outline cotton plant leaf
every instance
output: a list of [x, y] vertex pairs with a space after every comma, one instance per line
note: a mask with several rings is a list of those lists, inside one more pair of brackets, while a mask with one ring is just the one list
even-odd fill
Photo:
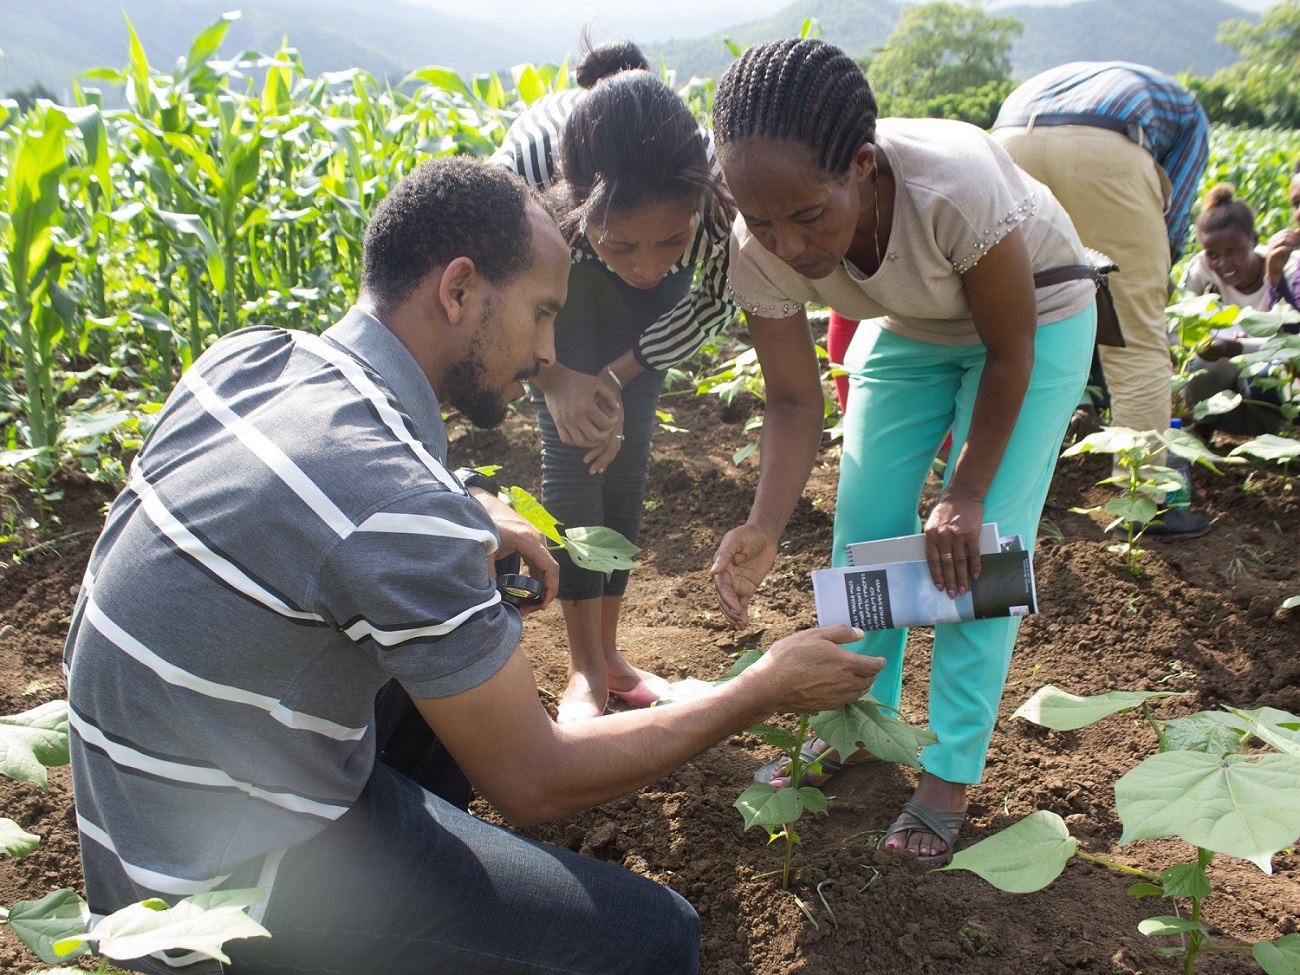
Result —
[[641, 549], [627, 540], [622, 534], [606, 525], [565, 529], [564, 547], [578, 567], [594, 571], [604, 572], [607, 576], [614, 571], [634, 569], [633, 558]]
[[1288, 934], [1276, 940], [1256, 943], [1252, 948], [1253, 957], [1267, 975], [1300, 975], [1300, 934]]
[[1153, 755], [1116, 781], [1116, 809], [1124, 826], [1120, 845], [1138, 840], [1176, 836], [1197, 847], [1251, 861], [1266, 873], [1271, 873], [1271, 856], [1292, 844], [1300, 833], [1300, 757], [1282, 754], [1213, 756], [1205, 753], [1179, 751]]
[[1287, 463], [1300, 457], [1300, 441], [1281, 437], [1271, 434], [1263, 434], [1231, 450], [1228, 456], [1248, 455], [1267, 462]]
[[1089, 453], [1117, 453], [1139, 449], [1150, 450], [1150, 442], [1146, 434], [1123, 427], [1109, 427], [1087, 436], [1062, 452], [1063, 457]]
[[1170, 936], [1193, 932], [1205, 932], [1204, 927], [1201, 923], [1190, 919], [1166, 915], [1168, 916], [1157, 916], [1145, 919], [1138, 924], [1139, 932], [1149, 937]]
[[[1167, 316], [1194, 319], [1206, 319], [1219, 313], [1222, 309], [1217, 295], [1206, 294], [1186, 297], [1168, 305], [1165, 310]], [[1235, 320], [1234, 314], [1228, 323]]]
[[744, 730], [748, 733], [759, 735], [766, 743], [787, 753], [791, 752], [794, 748], [795, 736], [794, 732], [787, 728], [781, 726], [764, 723], [759, 723]]
[[40, 836], [25, 831], [15, 821], [5, 818], [0, 818], [0, 851], [12, 857], [23, 857], [34, 851], [39, 844]]
[[1269, 338], [1277, 334], [1282, 327], [1291, 321], [1293, 313], [1283, 301], [1273, 308], [1266, 310], [1243, 309], [1232, 324], [1240, 327], [1247, 335], [1257, 338]]
[[1200, 421], [1209, 416], [1215, 416], [1228, 413], [1240, 406], [1242, 397], [1240, 393], [1234, 392], [1220, 392], [1196, 403], [1192, 410], [1194, 419]]
[[760, 649], [751, 649], [740, 654], [725, 674], [720, 678], [719, 682], [729, 680], [737, 676], [763, 656], [764, 651]]
[[56, 951], [54, 945], [70, 938], [84, 936], [90, 920], [89, 908], [73, 890], [59, 889], [37, 901], [21, 901], [11, 906], [8, 922], [15, 934], [46, 964], [57, 964], [85, 954], [88, 950], [86, 946], [74, 947], [62, 953]]
[[104, 918], [91, 931], [59, 943], [55, 948], [87, 941], [96, 942], [98, 954], [115, 959], [131, 959], [166, 950], [187, 950], [227, 963], [230, 959], [221, 949], [225, 942], [238, 939], [270, 936], [269, 932], [245, 913], [245, 908], [265, 899], [266, 891], [259, 889], [212, 892], [183, 899], [172, 908], [157, 900], [131, 905]]
[[1070, 731], [1085, 727], [1113, 714], [1140, 706], [1145, 701], [1181, 695], [1177, 692], [1118, 691], [1084, 697], [1076, 696], [1049, 684], [1041, 688], [1014, 712], [1012, 717], [1019, 717], [1055, 731]]
[[927, 729], [914, 727], [902, 721], [870, 695], [865, 695], [858, 700], [838, 709], [817, 713], [809, 721], [820, 737], [838, 751], [842, 757], [852, 755], [860, 743], [873, 755], [881, 760], [920, 768], [918, 753], [922, 747], [937, 742], [937, 736]]
[[734, 802], [735, 808], [741, 813], [746, 830], [755, 825], [774, 827], [796, 821], [804, 811], [806, 801], [801, 789], [787, 788], [776, 788], [767, 783], [754, 782]]
[[67, 765], [69, 760], [67, 701], [56, 700], [16, 715], [0, 716], [0, 773], [17, 780], [34, 782], [44, 789], [48, 787], [47, 767]]
[[1206, 898], [1212, 894], [1212, 887], [1203, 869], [1197, 863], [1180, 863], [1172, 866], [1161, 874], [1161, 883], [1164, 896], [1171, 897]]
[[512, 508], [541, 532], [547, 538], [559, 546], [564, 544], [557, 527], [558, 521], [529, 492], [517, 486], [511, 486], [506, 493]]
[[1128, 887], [1125, 892], [1130, 897], [1136, 899], [1140, 899], [1153, 896], [1157, 897], [1164, 896], [1164, 889], [1159, 885], [1147, 882], [1139, 882]]
[[1300, 717], [1285, 711], [1269, 707], [1252, 710], [1228, 709], [1234, 714], [1246, 721], [1250, 734], [1279, 751], [1289, 755], [1300, 757]]
[[1010, 827], [955, 853], [949, 863], [937, 870], [966, 870], [974, 873], [996, 888], [1013, 893], [1030, 893], [1044, 888], [1060, 875], [1077, 848], [1077, 841], [1072, 837], [1060, 816], [1050, 811], [1040, 810], [1025, 817]]
[[1159, 504], [1149, 497], [1142, 496], [1134, 498], [1128, 497], [1115, 498], [1107, 501], [1102, 507], [1103, 511], [1120, 521], [1144, 525], [1155, 519], [1159, 512]]
[[1158, 438], [1171, 453], [1202, 465], [1217, 472], [1216, 464], [1229, 463], [1238, 463], [1238, 461], [1218, 455], [1211, 450], [1197, 437], [1188, 431], [1178, 428], [1170, 428], [1158, 432]]
[[811, 786], [804, 786], [797, 790], [805, 810], [814, 813], [827, 814], [828, 806], [827, 799], [821, 789]]
[[1198, 751], [1216, 755], [1239, 752], [1250, 734], [1248, 722], [1226, 711], [1216, 712], [1201, 712], [1167, 721], [1163, 730], [1165, 741], [1162, 751]]

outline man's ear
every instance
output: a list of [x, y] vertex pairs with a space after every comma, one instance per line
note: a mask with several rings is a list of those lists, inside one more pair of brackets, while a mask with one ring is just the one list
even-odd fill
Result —
[[462, 256], [456, 258], [445, 267], [439, 280], [438, 291], [439, 300], [450, 323], [454, 325], [459, 324], [464, 315], [471, 293], [482, 281], [473, 262], [470, 258]]

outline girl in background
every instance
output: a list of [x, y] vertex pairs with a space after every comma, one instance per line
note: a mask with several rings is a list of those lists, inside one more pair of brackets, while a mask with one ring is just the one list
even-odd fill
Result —
[[[1210, 188], [1194, 229], [1202, 251], [1190, 260], [1179, 283], [1181, 288], [1194, 294], [1215, 294], [1223, 305], [1235, 305], [1245, 310], [1266, 310], [1271, 304], [1265, 270], [1266, 246], [1260, 245], [1253, 210], [1235, 197], [1235, 186], [1222, 182]], [[1205, 417], [1190, 429], [1209, 444], [1215, 430], [1251, 436], [1279, 430], [1286, 423], [1280, 411], [1263, 404], [1280, 402], [1275, 390], [1254, 387], [1231, 358], [1259, 350], [1265, 340], [1250, 337], [1239, 324], [1215, 329], [1187, 363], [1186, 372], [1191, 376], [1181, 395], [1188, 409], [1220, 392], [1240, 391], [1246, 401], [1229, 412]]]
[[[731, 207], [714, 160], [711, 142], [677, 94], [651, 73], [643, 53], [632, 43], [618, 42], [588, 50], [577, 69], [578, 90], [563, 90], [540, 100], [514, 122], [494, 160], [515, 170], [546, 195], [571, 246], [572, 264], [567, 302], [555, 324], [556, 363], [536, 376], [533, 392], [543, 444], [543, 504], [567, 527], [607, 525], [636, 542], [641, 522], [650, 446], [665, 369], [689, 357], [733, 320], [736, 306], [724, 295]], [[570, 673], [556, 718], [564, 722], [602, 715], [610, 693], [634, 707], [650, 706], [666, 689], [666, 681], [627, 662], [618, 651], [618, 622], [629, 573], [620, 570], [609, 576], [580, 568], [561, 549], [559, 593], [570, 647]]]

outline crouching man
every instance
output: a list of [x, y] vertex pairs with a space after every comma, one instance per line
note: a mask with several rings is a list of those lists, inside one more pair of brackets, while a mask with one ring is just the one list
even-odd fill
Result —
[[[89, 905], [99, 915], [151, 896], [174, 900], [216, 888], [264, 887], [270, 895], [252, 911], [273, 937], [229, 943], [230, 973], [684, 973], [697, 969], [698, 918], [673, 891], [611, 864], [523, 839], [466, 813], [471, 785], [517, 826], [565, 816], [642, 788], [726, 736], [777, 712], [835, 708], [866, 692], [882, 663], [837, 646], [859, 636], [845, 626], [784, 638], [743, 675], [695, 701], [557, 726], [541, 706], [529, 664], [519, 648], [521, 614], [496, 594], [490, 560], [517, 551], [553, 597], [558, 574], [540, 536], [490, 495], [471, 495], [447, 467], [442, 407], [454, 406], [481, 427], [499, 424], [527, 378], [554, 359], [552, 321], [565, 300], [570, 252], [551, 220], [514, 174], [461, 157], [426, 163], [398, 184], [377, 209], [365, 236], [363, 284], [354, 309], [321, 336], [255, 327], [221, 338], [185, 374], [132, 468], [130, 484], [113, 505], [85, 576], [66, 649], [75, 793]], [[132, 962], [141, 972], [221, 973], [220, 963], [179, 953]]]

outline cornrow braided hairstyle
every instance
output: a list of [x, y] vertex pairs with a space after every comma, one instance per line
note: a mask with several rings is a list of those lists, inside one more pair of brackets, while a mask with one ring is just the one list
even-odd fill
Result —
[[813, 39], [784, 39], [751, 47], [728, 67], [718, 84], [713, 107], [713, 134], [720, 149], [747, 138], [790, 139], [813, 149], [823, 170], [840, 177], [849, 171], [854, 153], [862, 145], [873, 141], [878, 108], [873, 92], [859, 65], [835, 46]]
[[1248, 236], [1257, 238], [1255, 215], [1249, 206], [1235, 197], [1236, 187], [1229, 183], [1218, 183], [1211, 187], [1207, 194], [1202, 210], [1196, 221], [1196, 232], [1207, 234], [1232, 229], [1240, 230]]
[[564, 123], [557, 152], [558, 178], [546, 196], [563, 232], [570, 241], [584, 233], [590, 224], [604, 225], [613, 210], [631, 210], [648, 205], [688, 198], [695, 200], [702, 215], [718, 227], [728, 227], [732, 215], [730, 199], [710, 165], [704, 137], [685, 103], [670, 87], [652, 73], [639, 49], [629, 42], [620, 42], [589, 50], [576, 72], [585, 91]]

